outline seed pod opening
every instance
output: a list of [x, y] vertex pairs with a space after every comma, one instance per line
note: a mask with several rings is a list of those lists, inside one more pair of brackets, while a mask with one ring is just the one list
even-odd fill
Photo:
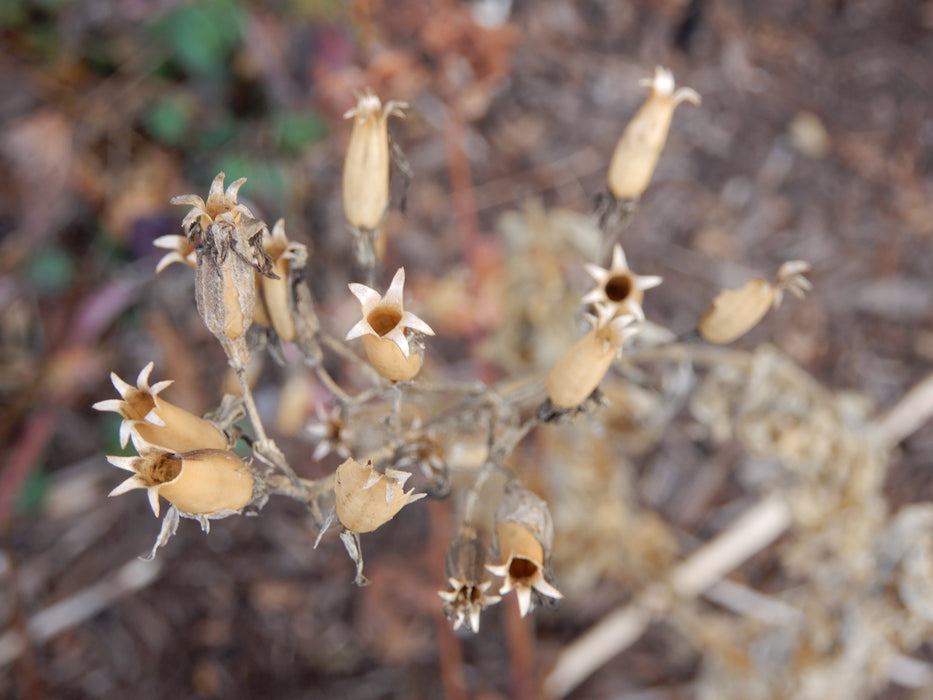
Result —
[[485, 563], [486, 551], [473, 529], [468, 529], [455, 539], [448, 548], [446, 569], [450, 590], [437, 592], [442, 599], [445, 614], [453, 623], [454, 631], [463, 626], [475, 633], [479, 633], [480, 615], [483, 609], [500, 601], [500, 596], [487, 593], [487, 589], [493, 584], [486, 577]]
[[674, 111], [677, 105], [685, 101], [698, 105], [700, 101], [700, 95], [690, 88], [675, 89], [674, 80], [670, 70], [657, 66], [653, 78], [642, 80], [641, 84], [651, 86], [651, 93], [624, 130], [615, 148], [610, 162], [607, 179], [610, 192], [618, 200], [637, 200], [647, 187], [655, 170], [661, 152], [666, 141]]
[[645, 320], [642, 305], [645, 290], [651, 289], [661, 284], [662, 278], [658, 276], [644, 276], [635, 274], [629, 267], [625, 253], [620, 245], [616, 244], [613, 249], [612, 261], [609, 268], [605, 269], [593, 264], [586, 264], [585, 268], [596, 283], [593, 289], [582, 298], [582, 303], [604, 304], [612, 308], [615, 314], [631, 314], [638, 320]]
[[399, 267], [384, 297], [365, 285], [354, 283], [349, 284], [350, 290], [361, 303], [363, 318], [346, 334], [346, 340], [362, 337], [367, 357], [375, 370], [382, 376], [392, 381], [403, 381], [413, 378], [420, 369], [422, 362], [420, 347], [416, 346], [413, 353], [407, 334], [412, 332], [430, 335], [435, 335], [429, 325], [417, 316], [404, 310], [402, 301], [405, 276], [404, 269]]
[[135, 388], [111, 372], [111, 381], [122, 398], [101, 401], [92, 405], [96, 410], [117, 412], [123, 418], [119, 431], [121, 447], [126, 447], [132, 431], [136, 431], [146, 442], [174, 452], [186, 452], [202, 448], [225, 449], [228, 445], [228, 437], [212, 423], [168, 402], [159, 395], [172, 384], [173, 380], [165, 380], [149, 386], [149, 377], [155, 364], [151, 361], [139, 373]]

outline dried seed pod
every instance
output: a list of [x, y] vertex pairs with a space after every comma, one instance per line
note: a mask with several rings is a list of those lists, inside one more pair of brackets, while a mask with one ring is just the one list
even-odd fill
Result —
[[361, 303], [363, 318], [346, 334], [345, 341], [362, 337], [367, 357], [374, 368], [382, 376], [392, 381], [405, 381], [415, 376], [420, 369], [422, 361], [420, 342], [413, 350], [406, 333], [419, 333], [435, 335], [429, 325], [417, 316], [403, 309], [404, 268], [399, 267], [384, 297], [365, 285], [353, 283], [348, 286]]
[[415, 494], [413, 490], [405, 493], [403, 487], [411, 473], [389, 469], [384, 474], [375, 470], [371, 460], [364, 466], [351, 458], [342, 463], [337, 470], [334, 485], [337, 517], [347, 530], [358, 533], [364, 533], [372, 531], [390, 520], [406, 505], [422, 498], [427, 494]]
[[742, 336], [759, 323], [775, 302], [777, 291], [772, 285], [759, 278], [755, 278], [746, 283], [743, 287], [732, 290], [724, 290], [719, 293], [699, 321], [698, 328], [701, 337], [708, 342], [720, 344], [729, 343]]
[[596, 286], [581, 299], [582, 303], [603, 303], [613, 308], [615, 314], [631, 314], [638, 320], [645, 320], [642, 305], [645, 291], [661, 284], [662, 278], [658, 276], [643, 276], [633, 273], [629, 268], [626, 257], [621, 245], [616, 244], [613, 249], [612, 262], [609, 269], [586, 263], [585, 268], [596, 282]]
[[293, 258], [301, 250], [306, 258], [306, 248], [301, 244], [289, 241], [285, 232], [283, 219], [278, 219], [270, 233], [267, 229], [263, 232], [263, 246], [265, 253], [272, 259], [272, 271], [277, 277], [256, 274], [260, 285], [263, 304], [256, 306], [261, 307], [267, 318], [267, 325], [271, 325], [282, 340], [292, 342], [295, 337], [295, 325], [291, 301], [290, 265]]
[[635, 317], [630, 315], [614, 316], [614, 310], [608, 305], [596, 303], [597, 316], [585, 315], [593, 327], [557, 360], [548, 373], [546, 384], [547, 395], [554, 407], [565, 409], [574, 408], [587, 399], [597, 387], [608, 370], [614, 357], [619, 353], [625, 340], [640, 331], [638, 327], [630, 327]]
[[183, 219], [183, 229], [197, 251], [196, 284], [196, 302], [199, 313], [208, 328], [222, 344], [232, 365], [241, 369], [248, 362], [248, 354], [244, 336], [252, 322], [257, 298], [254, 271], [266, 276], [275, 277], [270, 259], [263, 250], [262, 241], [265, 223], [255, 218], [247, 207], [237, 202], [238, 191], [245, 178], [235, 181], [223, 192], [224, 173], [219, 173], [212, 183], [207, 202], [195, 195], [185, 195], [173, 198], [171, 203], [193, 207]]
[[378, 229], [389, 201], [390, 149], [387, 126], [388, 118], [393, 115], [404, 116], [405, 103], [391, 100], [383, 106], [380, 99], [368, 88], [358, 99], [357, 105], [345, 113], [344, 117], [355, 119], [346, 155], [343, 176], [343, 202], [346, 221], [352, 227], [362, 232], [371, 232]]
[[240, 458], [228, 450], [210, 449], [196, 450], [179, 454], [149, 444], [133, 430], [133, 442], [139, 456], [124, 457], [108, 456], [108, 461], [116, 467], [130, 471], [134, 474], [110, 492], [111, 497], [139, 488], [147, 489], [151, 508], [157, 517], [160, 511], [159, 496], [164, 497], [184, 514], [199, 515], [218, 518], [240, 511], [252, 498], [254, 483], [250, 469]]
[[505, 494], [496, 514], [496, 539], [501, 565], [485, 565], [488, 571], [505, 579], [499, 591], [503, 595], [512, 590], [516, 591], [522, 618], [531, 610], [541, 596], [557, 599], [564, 597], [546, 578], [545, 571], [548, 566], [553, 538], [553, 525], [547, 504], [515, 480], [506, 485]]
[[677, 105], [685, 101], [697, 105], [701, 102], [699, 94], [690, 88], [675, 89], [674, 79], [670, 71], [658, 65], [653, 78], [642, 80], [641, 85], [651, 86], [651, 94], [626, 127], [616, 146], [611, 159], [608, 172], [608, 182], [609, 190], [617, 200], [637, 200], [647, 187], [654, 172], [661, 152], [666, 141], [673, 114]]
[[111, 373], [111, 381], [122, 398], [99, 401], [92, 406], [97, 410], [115, 412], [123, 417], [119, 431], [121, 447], [126, 447], [130, 437], [131, 431], [135, 430], [146, 442], [173, 452], [186, 452], [203, 448], [224, 449], [228, 447], [229, 439], [219, 428], [212, 423], [166, 401], [158, 395], [172, 384], [173, 380], [166, 380], [149, 387], [149, 377], [155, 364], [151, 361], [139, 372], [136, 388], [124, 381], [116, 373]]
[[487, 552], [472, 528], [466, 528], [448, 547], [446, 562], [446, 572], [451, 590], [437, 592], [443, 601], [443, 609], [448, 619], [452, 621], [455, 631], [464, 625], [475, 633], [479, 633], [480, 615], [483, 609], [501, 601], [500, 596], [487, 593], [487, 589], [492, 585], [492, 581], [486, 579], [485, 561]]

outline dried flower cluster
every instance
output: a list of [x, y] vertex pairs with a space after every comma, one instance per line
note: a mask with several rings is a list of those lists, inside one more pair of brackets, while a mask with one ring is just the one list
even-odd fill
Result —
[[[362, 535], [390, 524], [402, 511], [413, 512], [421, 499], [454, 496], [457, 535], [449, 545], [445, 574], [450, 589], [438, 592], [444, 611], [456, 629], [479, 631], [481, 612], [514, 591], [521, 616], [564, 598], [550, 565], [556, 532], [548, 503], [525, 484], [521, 442], [534, 430], [557, 436], [574, 416], [599, 410], [598, 389], [607, 383], [615, 393], [619, 379], [610, 370], [630, 338], [652, 326], [638, 341], [664, 348], [685, 348], [673, 333], [664, 334], [646, 320], [645, 293], [661, 283], [659, 276], [635, 274], [603, 216], [595, 233], [603, 250], [613, 250], [608, 268], [586, 264], [595, 286], [580, 298], [589, 328], [574, 340], [572, 312], [552, 322], [566, 340], [547, 366], [534, 367], [540, 381], [534, 395], [509, 387], [453, 382], [424, 361], [434, 329], [404, 304], [405, 268], [398, 268], [382, 295], [372, 281], [382, 274], [375, 244], [390, 198], [389, 179], [393, 160], [405, 175], [408, 170], [388, 131], [389, 116], [402, 116], [407, 105], [391, 100], [384, 104], [368, 90], [345, 116], [353, 120], [343, 173], [343, 212], [366, 283], [348, 282], [349, 292], [361, 304], [358, 321], [331, 334], [318, 319], [313, 298], [304, 278], [309, 254], [306, 245], [289, 239], [281, 218], [271, 228], [238, 199], [243, 178], [225, 187], [224, 172], [214, 177], [206, 201], [195, 195], [176, 196], [171, 203], [191, 207], [182, 220], [183, 235], [161, 237], [155, 245], [168, 251], [157, 264], [157, 272], [176, 262], [195, 268], [195, 299], [201, 319], [219, 342], [239, 382], [240, 397], [226, 397], [210, 421], [168, 402], [161, 396], [172, 382], [149, 383], [153, 362], [141, 369], [135, 387], [111, 375], [120, 398], [98, 402], [94, 407], [121, 415], [120, 442], [135, 447], [136, 456], [107, 458], [112, 464], [133, 474], [110, 494], [146, 488], [153, 513], [160, 515], [160, 497], [171, 503], [153, 553], [169, 539], [179, 516], [206, 521], [250, 510], [261, 511], [271, 496], [291, 497], [306, 505], [322, 536], [332, 524], [356, 567], [356, 582], [364, 584]], [[299, 455], [286, 456], [267, 433], [245, 371], [255, 349], [276, 345], [294, 345], [306, 363], [299, 370], [313, 376], [323, 396], [298, 434], [315, 447]], [[608, 192], [617, 203], [633, 204], [648, 186], [664, 145], [676, 106], [683, 101], [699, 104], [699, 95], [688, 88], [675, 89], [671, 72], [659, 67], [650, 81], [651, 93], [624, 131], [608, 166]], [[806, 264], [795, 260], [782, 267], [774, 284], [755, 279], [741, 289], [721, 292], [698, 323], [699, 335], [710, 343], [727, 343], [739, 338], [780, 302], [784, 290], [799, 295], [809, 287]], [[343, 461], [324, 478], [304, 478], [305, 465], [297, 461], [307, 454], [316, 462], [338, 454]], [[573, 474], [586, 467], [568, 462], [563, 469], [571, 490], [598, 483]], [[606, 523], [626, 523], [645, 532], [653, 531], [650, 517], [620, 518], [606, 512]], [[245, 413], [248, 420], [244, 438], [253, 455], [246, 459], [235, 452], [241, 430], [230, 426]], [[757, 436], [753, 410], [743, 429], [750, 446]], [[820, 514], [800, 513], [801, 523], [826, 525]], [[552, 274], [540, 276], [564, 292], [567, 285]], [[605, 465], [609, 457], [592, 452], [593, 460]], [[633, 412], [639, 404], [635, 400], [624, 403]], [[645, 412], [665, 410], [658, 402]], [[350, 341], [361, 340], [361, 353]]]

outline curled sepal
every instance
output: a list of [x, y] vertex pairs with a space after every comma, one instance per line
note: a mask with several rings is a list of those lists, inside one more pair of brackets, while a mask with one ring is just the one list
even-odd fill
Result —
[[252, 218], [252, 213], [246, 206], [238, 202], [238, 192], [241, 186], [246, 182], [246, 178], [237, 179], [224, 190], [225, 173], [219, 172], [212, 182], [206, 203], [201, 197], [193, 194], [181, 195], [171, 198], [170, 204], [192, 207], [183, 219], [182, 226], [188, 238], [197, 246], [201, 231], [205, 231], [223, 214], [231, 214], [237, 221], [241, 215]]
[[369, 585], [370, 581], [363, 575], [363, 561], [361, 545], [358, 533], [346, 530], [342, 530], [339, 535], [341, 541], [354, 564], [356, 569], [354, 581], [355, 585], [362, 587]]
[[548, 398], [553, 406], [559, 409], [572, 409], [583, 403], [599, 385], [609, 368], [613, 359], [620, 353], [626, 339], [639, 332], [641, 326], [633, 324], [636, 318], [631, 315], [616, 316], [613, 308], [601, 303], [596, 303], [596, 316], [586, 315], [593, 327], [562, 355], [552, 367], [547, 375], [546, 390]]
[[229, 446], [229, 438], [216, 425], [168, 402], [159, 395], [172, 384], [173, 380], [164, 380], [150, 386], [149, 379], [155, 363], [149, 362], [139, 373], [134, 387], [112, 372], [111, 381], [122, 398], [99, 401], [92, 406], [99, 411], [112, 411], [118, 413], [123, 419], [120, 426], [119, 433], [121, 447], [126, 447], [132, 431], [136, 431], [146, 442], [173, 452], [186, 452], [203, 448], [224, 449]]
[[518, 599], [521, 616], [526, 616], [544, 597], [559, 601], [563, 596], [559, 591], [546, 577], [553, 537], [553, 525], [547, 504], [516, 481], [511, 481], [506, 486], [505, 494], [496, 514], [496, 546], [502, 563], [498, 565], [485, 565], [488, 571], [505, 579], [499, 593], [503, 595], [514, 590]]
[[162, 520], [159, 534], [149, 554], [140, 556], [139, 558], [146, 561], [151, 561], [156, 556], [157, 550], [166, 545], [169, 539], [176, 534], [180, 519], [178, 510], [174, 506], [170, 506]]
[[109, 496], [115, 496], [137, 489], [146, 489], [152, 511], [158, 517], [160, 510], [160, 495], [186, 515], [207, 517], [217, 519], [239, 512], [253, 498], [254, 482], [250, 468], [235, 454], [226, 450], [212, 449], [196, 450], [180, 454], [149, 444], [134, 430], [132, 436], [138, 456], [108, 456], [107, 460], [114, 466], [132, 472], [131, 476], [111, 491]]
[[804, 275], [811, 271], [811, 266], [804, 260], [792, 260], [782, 264], [777, 272], [777, 290], [774, 302], [774, 308], [779, 307], [783, 299], [783, 294], [786, 290], [799, 299], [803, 299], [806, 293], [812, 289], [812, 284]]
[[447, 580], [451, 590], [437, 592], [443, 601], [443, 609], [447, 617], [453, 624], [453, 629], [457, 630], [464, 626], [468, 630], [479, 633], [480, 615], [485, 608], [501, 601], [500, 596], [486, 592], [493, 583], [486, 578], [485, 562], [486, 558], [486, 551], [473, 529], [467, 529], [452, 542], [447, 550], [446, 568]]
[[345, 160], [343, 175], [343, 201], [345, 217], [348, 224], [359, 232], [372, 232], [378, 229], [389, 202], [389, 182], [391, 157], [387, 123], [390, 116], [404, 116], [405, 103], [391, 100], [383, 106], [379, 98], [368, 88], [358, 99], [358, 104], [343, 115], [354, 120]]
[[405, 279], [405, 268], [399, 268], [384, 296], [380, 296], [378, 292], [362, 284], [350, 283], [348, 287], [361, 304], [362, 318], [346, 334], [345, 341], [362, 337], [367, 356], [372, 366], [382, 376], [392, 381], [405, 381], [415, 376], [420, 369], [422, 362], [420, 343], [413, 344], [409, 342], [409, 335], [425, 334], [434, 335], [433, 329], [424, 321], [413, 313], [403, 310], [403, 291]]
[[642, 80], [640, 84], [651, 87], [651, 93], [625, 128], [616, 146], [611, 159], [607, 177], [609, 190], [617, 200], [637, 200], [649, 184], [666, 141], [675, 107], [682, 102], [689, 102], [697, 106], [701, 100], [697, 92], [689, 88], [675, 88], [674, 78], [669, 70], [658, 65], [652, 78]]
[[616, 244], [613, 249], [612, 261], [608, 270], [592, 264], [585, 265], [587, 271], [597, 284], [581, 299], [582, 303], [604, 304], [613, 309], [616, 315], [629, 314], [642, 322], [645, 318], [642, 306], [645, 291], [661, 284], [663, 278], [652, 275], [638, 275], [631, 271], [621, 245]]
[[343, 526], [348, 530], [358, 533], [370, 532], [392, 519], [404, 506], [425, 497], [424, 493], [417, 494], [412, 490], [405, 493], [403, 486], [411, 475], [407, 472], [387, 468], [384, 474], [374, 469], [372, 461], [368, 461], [365, 466], [350, 458], [343, 462], [337, 469], [334, 486], [337, 516]]

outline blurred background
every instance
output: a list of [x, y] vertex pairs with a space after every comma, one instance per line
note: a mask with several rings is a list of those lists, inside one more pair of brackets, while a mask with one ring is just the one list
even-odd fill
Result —
[[[479, 636], [454, 634], [438, 607], [451, 512], [445, 502], [420, 503], [364, 542], [371, 587], [355, 589], [352, 566], [335, 536], [311, 549], [316, 532], [299, 506], [275, 501], [257, 518], [219, 520], [206, 536], [189, 520], [151, 566], [137, 563], [159, 530], [143, 496], [105, 497], [122, 478], [103, 458], [121, 452], [115, 415], [91, 411], [92, 402], [114, 397], [110, 371], [129, 381], [152, 359], [155, 379], [175, 379], [169, 399], [197, 413], [214, 409], [225, 384], [223, 353], [194, 312], [192, 271], [175, 264], [156, 277], [154, 238], [179, 231], [184, 210], [167, 204], [178, 193], [205, 195], [216, 172], [248, 179], [240, 197], [270, 223], [284, 215], [289, 236], [311, 249], [310, 282], [324, 326], [342, 337], [358, 309], [345, 288], [357, 273], [340, 206], [340, 176], [350, 123], [341, 118], [363, 88], [411, 104], [410, 115], [389, 125], [415, 172], [404, 215], [395, 183], [379, 289], [405, 264], [411, 308], [435, 327], [426, 370], [432, 378], [497, 380], [545, 368], [575, 336], [574, 305], [590, 285], [581, 263], [604, 264], [590, 216], [616, 139], [647, 93], [638, 83], [660, 63], [704, 97], [702, 107], [680, 106], [655, 177], [621, 239], [634, 270], [666, 279], [645, 301], [647, 317], [680, 333], [690, 330], [717, 290], [773, 273], [788, 258], [810, 261], [815, 289], [805, 302], [791, 300], [735, 345], [745, 351], [770, 342], [831, 391], [852, 391], [870, 415], [891, 406], [930, 371], [933, 346], [933, 2], [828, 0], [763, 3], [728, 0], [476, 0], [275, 0], [4, 0], [0, 5], [0, 649], [0, 695], [7, 697], [338, 697], [342, 698], [531, 697], [563, 646], [632, 594], [685, 543], [707, 539], [725, 524], [722, 507], [747, 494], [738, 447], [697, 439], [688, 411], [676, 411], [647, 437], [615, 413], [590, 431], [585, 450], [562, 429], [539, 429], [522, 449], [516, 471], [553, 505], [558, 534], [554, 557], [563, 606], [520, 621], [512, 600], [487, 611]], [[686, 698], [699, 693], [705, 652], [663, 621], [583, 684], [573, 697]], [[311, 478], [332, 470], [336, 462], [313, 463], [308, 445], [293, 437], [325, 396], [295, 363], [264, 363], [256, 395], [298, 471]], [[578, 520], [596, 506], [574, 504], [552, 471], [577, 459], [619, 466], [604, 485], [609, 511], [639, 508], [648, 554], [625, 552], [627, 532]], [[933, 497], [929, 475], [933, 429], [912, 432], [892, 453], [882, 492], [891, 510]], [[766, 551], [736, 574], [749, 585], [774, 590], [788, 584]], [[900, 686], [882, 684], [868, 695], [912, 697]], [[575, 533], [602, 532], [582, 550]], [[933, 661], [933, 646], [922, 644], [916, 657]]]

